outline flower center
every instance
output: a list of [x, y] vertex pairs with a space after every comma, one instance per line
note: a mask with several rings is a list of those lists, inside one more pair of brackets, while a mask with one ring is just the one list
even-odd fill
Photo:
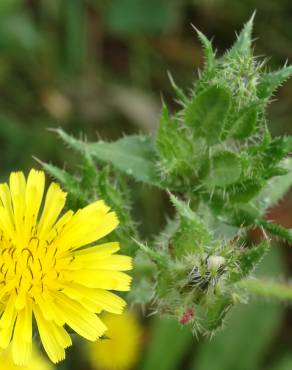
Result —
[[5, 243], [2, 239], [0, 243], [0, 287], [5, 285], [7, 293], [8, 292], [14, 289], [17, 295], [25, 293], [33, 298], [35, 296], [44, 291], [45, 287], [58, 277], [59, 273], [56, 268], [57, 263], [56, 258], [57, 248], [43, 244], [38, 237], [35, 236], [30, 238], [28, 245], [24, 247], [15, 246], [11, 240]]

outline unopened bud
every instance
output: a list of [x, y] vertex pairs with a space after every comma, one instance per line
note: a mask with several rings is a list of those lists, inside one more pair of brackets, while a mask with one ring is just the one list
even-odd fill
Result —
[[207, 265], [209, 270], [217, 269], [225, 263], [225, 258], [221, 256], [217, 256], [213, 255], [214, 256], [210, 256], [207, 261]]

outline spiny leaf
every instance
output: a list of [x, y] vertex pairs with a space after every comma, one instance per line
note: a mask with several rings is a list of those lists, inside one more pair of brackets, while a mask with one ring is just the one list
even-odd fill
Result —
[[185, 110], [185, 120], [186, 124], [193, 128], [195, 133], [201, 137], [205, 137], [210, 145], [220, 142], [220, 138], [229, 109], [231, 102], [230, 92], [226, 88], [214, 86], [212, 86], [205, 90], [198, 95], [194, 97]]
[[81, 172], [82, 172], [81, 176], [81, 180], [80, 184], [81, 188], [87, 189], [91, 188], [95, 186], [95, 182], [97, 175], [97, 169], [92, 157], [86, 152], [82, 157]]
[[191, 210], [190, 206], [183, 201], [179, 199], [174, 195], [170, 193], [169, 192], [169, 196], [172, 203], [180, 216], [186, 218], [190, 220], [199, 220], [198, 216]]
[[76, 179], [67, 172], [51, 164], [36, 159], [42, 166], [47, 173], [59, 182], [60, 182], [65, 189], [70, 192], [75, 192], [76, 188], [76, 186], [78, 186]]
[[54, 128], [52, 129], [47, 129], [50, 131], [57, 134], [64, 142], [67, 145], [71, 148], [77, 151], [79, 151], [83, 153], [85, 148], [84, 146], [84, 142], [73, 137], [74, 136], [69, 135], [64, 131], [60, 128], [56, 129]]
[[193, 151], [193, 142], [186, 135], [183, 130], [179, 125], [177, 119], [171, 117], [167, 108], [164, 104], [163, 108], [156, 140], [156, 145], [158, 153], [162, 160], [162, 166], [165, 171], [175, 176], [180, 175], [186, 177], [191, 176], [196, 169], [200, 166], [200, 161], [196, 161], [195, 163], [189, 163], [189, 159]]
[[267, 184], [261, 191], [255, 200], [256, 203], [262, 214], [270, 207], [274, 205], [279, 202], [292, 186], [292, 158], [285, 158], [281, 163], [282, 168], [289, 172], [285, 175], [276, 177], [271, 179]]
[[228, 151], [222, 151], [215, 154], [213, 158], [211, 158], [210, 163], [208, 174], [204, 181], [207, 187], [212, 188], [216, 186], [225, 187], [238, 181], [240, 177], [242, 169], [240, 159], [235, 153]]
[[171, 74], [168, 71], [168, 75], [171, 85], [175, 92], [178, 99], [178, 102], [182, 104], [182, 105], [186, 103], [188, 99], [187, 98], [187, 97], [183, 91], [180, 87], [178, 87], [173, 78]]
[[192, 183], [193, 178], [198, 176], [198, 173], [202, 164], [202, 156], [204, 156], [206, 149], [206, 145], [205, 140], [201, 138], [195, 139], [186, 127], [181, 127], [177, 117], [171, 117], [166, 106], [164, 104], [160, 120], [160, 124], [157, 135], [156, 144], [157, 151], [161, 159], [160, 167], [163, 178], [166, 178], [167, 183], [170, 188], [181, 188], [185, 183], [189, 184]]
[[160, 186], [160, 180], [155, 165], [156, 157], [153, 138], [150, 136], [143, 136], [135, 135], [123, 137], [115, 142], [108, 143], [101, 141], [94, 143], [89, 143], [78, 140], [67, 134], [62, 129], [55, 130], [63, 140], [72, 148], [83, 153], [88, 152], [93, 157], [104, 163], [110, 163], [117, 169], [139, 181]]
[[292, 241], [292, 231], [291, 229], [287, 229], [283, 227], [282, 226], [266, 220], [262, 219], [257, 219], [256, 221], [255, 219], [255, 224], [262, 227], [271, 234], [281, 239], [290, 243], [291, 245]]
[[252, 40], [251, 37], [253, 26], [253, 21], [255, 16], [254, 12], [252, 16], [250, 19], [245, 25], [243, 29], [239, 35], [236, 41], [232, 47], [228, 52], [227, 54], [230, 58], [231, 57], [235, 55], [243, 55], [250, 54], [251, 52], [251, 44]]
[[195, 31], [196, 30], [198, 37], [203, 45], [205, 57], [205, 69], [207, 73], [212, 71], [215, 67], [216, 60], [215, 59], [215, 53], [214, 53], [211, 41], [200, 31], [196, 28], [194, 27]]
[[175, 197], [174, 195], [170, 194], [170, 198], [176, 209], [179, 215], [179, 224], [176, 231], [171, 239], [173, 244], [173, 252], [176, 257], [181, 257], [188, 254], [193, 253], [199, 253], [201, 247], [203, 247], [208, 244], [211, 240], [211, 235], [203, 221], [199, 218], [197, 214], [190, 209], [189, 205]]
[[123, 184], [121, 176], [115, 176], [115, 185], [110, 176], [110, 172], [107, 166], [98, 173], [96, 184], [96, 190], [100, 199], [103, 199], [117, 214], [120, 224], [120, 225], [114, 232], [117, 236], [121, 244], [124, 253], [133, 256], [138, 248], [137, 243], [134, 242], [133, 238], [137, 238], [138, 234], [135, 223], [133, 221], [130, 212], [130, 202], [127, 191], [126, 186], [122, 186]]
[[236, 139], [243, 139], [247, 138], [252, 135], [256, 127], [257, 119], [257, 107], [255, 106], [251, 106], [246, 109], [238, 114], [238, 117], [236, 118], [232, 128], [231, 127], [230, 136]]
[[42, 166], [46, 172], [60, 183], [64, 189], [68, 192], [67, 207], [76, 210], [81, 207], [85, 206], [87, 199], [87, 189], [83, 188], [82, 191], [78, 180], [67, 172], [51, 164], [47, 163], [37, 160]]
[[270, 244], [268, 241], [264, 241], [257, 245], [250, 248], [246, 248], [239, 252], [238, 262], [237, 260], [239, 271], [233, 274], [230, 279], [233, 282], [237, 281], [245, 277], [250, 275], [258, 264], [262, 259], [267, 251], [269, 250]]
[[258, 86], [258, 97], [262, 99], [265, 99], [270, 98], [277, 88], [281, 86], [288, 78], [292, 76], [292, 66], [286, 66], [281, 69], [267, 74], [264, 74], [261, 79]]
[[212, 297], [212, 299], [207, 306], [205, 320], [204, 324], [204, 328], [209, 334], [213, 334], [215, 330], [219, 329], [223, 326], [224, 319], [234, 304], [231, 294], [227, 294], [223, 296]]
[[153, 248], [148, 247], [148, 246], [137, 241], [136, 242], [137, 244], [142, 251], [154, 262], [162, 268], [165, 268], [167, 265], [167, 256], [166, 256], [158, 251], [153, 249]]
[[231, 186], [229, 191], [228, 192], [230, 201], [236, 203], [246, 203], [253, 199], [261, 190], [263, 186], [263, 183], [261, 179], [255, 179], [248, 179], [241, 181], [241, 182]]
[[228, 224], [239, 227], [239, 228], [254, 225], [256, 221], [260, 216], [260, 212], [258, 208], [251, 202], [247, 203], [232, 205], [227, 205], [220, 210], [218, 215], [220, 218], [220, 220]]
[[178, 130], [177, 123], [171, 118], [170, 114], [166, 105], [164, 103], [162, 111], [159, 128], [157, 133], [156, 144], [159, 153], [162, 158], [169, 159], [170, 156], [172, 156], [172, 152], [176, 150], [172, 147], [177, 143], [173, 139], [178, 136], [177, 132]]

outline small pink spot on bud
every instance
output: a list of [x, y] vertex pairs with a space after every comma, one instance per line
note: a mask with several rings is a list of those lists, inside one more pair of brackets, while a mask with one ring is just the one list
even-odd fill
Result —
[[194, 317], [194, 310], [190, 308], [189, 308], [185, 310], [180, 320], [179, 319], [179, 323], [182, 325], [185, 325], [189, 323]]

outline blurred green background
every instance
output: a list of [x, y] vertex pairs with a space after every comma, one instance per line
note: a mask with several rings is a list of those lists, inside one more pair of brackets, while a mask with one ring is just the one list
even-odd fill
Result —
[[[173, 75], [178, 85], [189, 88], [203, 63], [201, 48], [191, 23], [213, 39], [219, 55], [233, 43], [236, 33], [253, 12], [257, 11], [254, 34], [256, 54], [269, 56], [268, 67], [277, 69], [287, 61], [292, 63], [292, 0], [62, 0], [0, 0], [0, 180], [5, 179], [11, 170], [21, 169], [25, 170], [37, 165], [32, 156], [48, 162], [74, 169], [79, 161], [47, 128], [60, 127], [70, 133], [93, 141], [97, 138], [114, 139], [131, 132], [152, 132], [157, 127], [162, 97], [172, 106], [176, 107], [167, 71]], [[211, 341], [193, 338], [190, 333], [169, 319], [144, 319], [143, 345], [136, 368], [142, 370], [173, 370], [178, 369], [201, 370], [292, 370], [292, 309], [272, 302], [253, 302], [249, 305], [241, 307], [234, 311], [224, 331]], [[273, 135], [292, 133], [292, 80], [279, 91], [269, 113]], [[149, 189], [141, 189], [139, 198], [144, 220], [144, 235], [158, 229], [153, 220], [153, 207], [160, 209], [156, 221], [158, 225], [163, 223], [165, 201], [161, 194], [152, 193]], [[268, 256], [262, 267], [262, 274], [290, 277], [292, 269], [292, 255], [288, 246], [276, 246], [276, 256]], [[272, 217], [288, 227], [292, 227], [291, 201], [289, 195], [280, 205], [270, 212]], [[69, 360], [59, 365], [60, 369], [91, 369], [85, 356], [80, 356], [77, 345], [69, 353]]]

